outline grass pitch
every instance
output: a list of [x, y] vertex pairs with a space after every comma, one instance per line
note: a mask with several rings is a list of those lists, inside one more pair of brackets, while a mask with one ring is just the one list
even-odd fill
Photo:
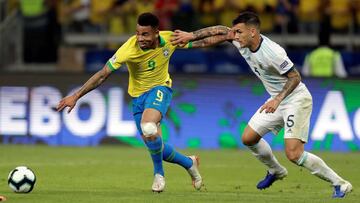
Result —
[[[185, 170], [177, 165], [165, 163], [166, 188], [164, 192], [159, 194], [151, 192], [152, 176], [152, 164], [146, 148], [132, 148], [120, 146], [108, 146], [79, 148], [73, 147], [26, 146], [16, 145], [0, 145], [0, 194], [7, 197], [7, 202], [36, 203], [42, 203], [63, 202], [67, 203], [98, 202], [110, 203], [115, 202], [205, 202], [338, 202], [360, 202], [360, 193], [357, 189], [360, 185], [360, 153], [344, 153], [314, 152], [325, 160], [338, 174], [351, 181], [355, 190], [344, 199], [336, 200], [331, 199], [332, 187], [327, 183], [310, 174], [306, 169], [295, 166], [286, 160], [283, 152], [276, 152], [278, 160], [288, 168], [289, 175], [286, 179], [277, 182], [269, 189], [259, 192], [254, 185], [265, 175], [265, 168], [253, 157], [249, 151], [229, 150], [186, 150], [181, 152], [188, 154], [198, 154], [200, 158], [200, 168], [207, 190], [196, 191], [192, 188], [190, 178]], [[20, 165], [25, 165], [32, 168], [38, 178], [34, 189], [30, 194], [17, 194], [11, 191], [7, 184], [7, 177], [10, 170]]]

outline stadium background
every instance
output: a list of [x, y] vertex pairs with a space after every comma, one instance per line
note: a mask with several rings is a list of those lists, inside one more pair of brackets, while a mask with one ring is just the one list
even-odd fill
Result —
[[[90, 1], [69, 0], [57, 1], [31, 0], [18, 1], [14, 0], [0, 0], [0, 43], [0, 136], [3, 144], [30, 144], [43, 143], [53, 146], [63, 145], [86, 146], [115, 143], [137, 146], [143, 145], [132, 120], [130, 99], [127, 93], [127, 77], [126, 68], [122, 68], [107, 81], [104, 86], [83, 98], [72, 114], [56, 113], [52, 109], [61, 98], [80, 86], [92, 74], [103, 66], [121, 44], [135, 31], [136, 17], [140, 12], [148, 11], [156, 13], [160, 18], [161, 29], [175, 29], [192, 30], [207, 26], [222, 24], [230, 26], [232, 18], [240, 11], [249, 10], [259, 13], [262, 23], [262, 31], [287, 49], [289, 56], [301, 72], [306, 54], [318, 46], [320, 37], [329, 36], [330, 46], [341, 52], [348, 77], [340, 79], [334, 77], [328, 78], [302, 78], [313, 96], [314, 104], [309, 139], [308, 149], [316, 149], [336, 151], [358, 151], [360, 144], [360, 97], [357, 93], [360, 86], [360, 40], [359, 36], [360, 10], [360, 1], [346, 1], [269, 0], [247, 1], [205, 0], [189, 1], [185, 0], [127, 1], [122, 0]], [[268, 96], [261, 84], [251, 73], [246, 63], [231, 45], [225, 43], [213, 48], [176, 51], [171, 61], [170, 71], [174, 80], [174, 98], [167, 116], [162, 125], [165, 140], [178, 148], [196, 148], [207, 149], [230, 148], [243, 148], [240, 139], [243, 130], [250, 117]], [[265, 136], [274, 149], [283, 149], [282, 132], [277, 136]]]
[[[53, 1], [35, 0], [31, 1], [1, 0], [0, 65], [0, 136], [3, 144], [24, 144], [45, 143], [49, 145], [60, 145], [91, 146], [107, 143], [121, 143], [133, 146], [143, 146], [132, 120], [130, 109], [130, 99], [126, 92], [127, 88], [127, 77], [126, 68], [121, 69], [102, 87], [82, 99], [72, 114], [58, 114], [52, 109], [60, 99], [82, 84], [93, 73], [101, 68], [121, 44], [135, 29], [136, 16], [143, 11], [155, 12], [161, 18], [161, 29], [177, 29], [192, 30], [207, 26], [219, 24], [230, 25], [236, 13], [245, 10], [250, 10], [258, 12], [262, 21], [262, 31], [287, 49], [290, 57], [301, 71], [306, 54], [316, 47], [324, 30], [330, 35], [330, 45], [340, 51], [349, 77], [344, 79], [328, 78], [303, 78], [312, 94], [314, 103], [308, 149], [316, 149], [340, 151], [358, 150], [360, 142], [360, 100], [358, 92], [360, 85], [359, 23], [360, 14], [358, 1], [328, 1], [318, 0], [311, 3], [305, 0], [295, 1], [278, 1], [274, 0], [242, 1], [208, 0], [188, 1], [184, 0], [130, 1], [113, 0], [99, 1], [92, 0], [83, 1], [73, 0]], [[168, 116], [163, 123], [164, 139], [178, 148], [201, 148], [206, 149], [229, 148], [243, 148], [239, 139], [246, 123], [257, 108], [268, 96], [261, 84], [251, 74], [245, 62], [231, 45], [225, 43], [214, 48], [193, 50], [178, 50], [172, 57], [170, 71], [174, 80], [174, 97]], [[275, 149], [283, 149], [282, 132], [278, 137], [270, 136], [265, 137]]]
[[[231, 26], [231, 21], [239, 12], [247, 10], [258, 12], [262, 21], [262, 32], [285, 48], [290, 58], [301, 73], [306, 55], [319, 45], [320, 39], [329, 38], [330, 46], [341, 53], [348, 76], [344, 78], [331, 77], [325, 78], [301, 77], [312, 94], [314, 103], [309, 138], [306, 149], [322, 157], [326, 163], [342, 176], [353, 184], [355, 191], [341, 202], [359, 202], [360, 194], [357, 189], [360, 184], [359, 168], [360, 126], [360, 36], [360, 0], [143, 0], [0, 0], [0, 195], [7, 197], [9, 202], [33, 203], [66, 202], [274, 202], [326, 202], [330, 199], [332, 190], [327, 182], [320, 181], [306, 170], [289, 162], [283, 152], [283, 141], [282, 132], [277, 136], [266, 136], [277, 158], [289, 170], [289, 177], [264, 191], [258, 191], [255, 186], [265, 173], [264, 168], [241, 143], [241, 134], [249, 118], [268, 96], [259, 80], [251, 73], [249, 68], [238, 52], [228, 43], [205, 49], [177, 50], [172, 57], [170, 70], [174, 83], [174, 96], [167, 116], [162, 125], [164, 139], [186, 155], [195, 154], [201, 157], [200, 169], [207, 189], [203, 191], [194, 191], [185, 170], [171, 164], [165, 164], [167, 190], [160, 195], [150, 193], [152, 178], [152, 164], [135, 128], [130, 107], [130, 98], [127, 93], [128, 75], [125, 68], [120, 69], [109, 78], [104, 85], [82, 98], [71, 114], [54, 112], [53, 108], [61, 98], [80, 86], [108, 60], [122, 43], [134, 33], [137, 15], [146, 11], [155, 12], [161, 19], [161, 29], [181, 29], [190, 31], [207, 26], [220, 24]], [[37, 176], [35, 188], [29, 195], [14, 194], [6, 184], [9, 171], [20, 165], [31, 167]]]

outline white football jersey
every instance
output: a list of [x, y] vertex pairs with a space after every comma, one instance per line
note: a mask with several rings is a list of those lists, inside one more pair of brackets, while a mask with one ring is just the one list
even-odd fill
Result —
[[[284, 86], [287, 81], [287, 78], [284, 74], [291, 69], [294, 65], [292, 61], [288, 57], [284, 49], [279, 45], [263, 35], [261, 35], [261, 40], [260, 45], [257, 50], [253, 52], [248, 48], [241, 48], [240, 43], [236, 41], [232, 41], [233, 45], [237, 48], [248, 64], [257, 77], [261, 80], [267, 91], [272, 97], [274, 97], [279, 94], [282, 90]], [[306, 89], [305, 85], [301, 82], [288, 97], [299, 91]]]

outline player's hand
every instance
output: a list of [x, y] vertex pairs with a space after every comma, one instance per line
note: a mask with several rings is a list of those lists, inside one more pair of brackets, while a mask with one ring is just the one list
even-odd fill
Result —
[[277, 99], [272, 99], [268, 101], [261, 107], [260, 112], [261, 114], [265, 109], [265, 113], [274, 113], [278, 107], [280, 103], [281, 102]]
[[236, 30], [232, 29], [228, 32], [227, 37], [227, 39], [230, 40], [234, 40], [235, 38], [235, 31]]
[[189, 32], [187, 32], [179, 30], [175, 30], [170, 40], [173, 46], [174, 45], [184, 45], [186, 44], [194, 38], [193, 33]]
[[56, 111], [60, 112], [61, 111], [66, 107], [69, 107], [68, 113], [72, 112], [71, 111], [74, 107], [75, 106], [78, 99], [78, 97], [74, 94], [69, 96], [68, 96], [62, 99], [59, 103], [56, 108]]

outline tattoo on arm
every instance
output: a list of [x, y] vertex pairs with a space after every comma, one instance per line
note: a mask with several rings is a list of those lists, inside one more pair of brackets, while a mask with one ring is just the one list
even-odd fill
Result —
[[226, 35], [217, 35], [215, 36], [208, 37], [198, 40], [192, 42], [192, 47], [195, 48], [199, 48], [211, 46], [228, 40]]
[[203, 39], [204, 38], [217, 35], [227, 35], [231, 30], [231, 29], [225, 26], [219, 25], [218, 26], [214, 26], [201, 29], [193, 32], [194, 38], [193, 40]]
[[275, 98], [276, 99], [280, 101], [281, 101], [285, 98], [297, 87], [301, 80], [301, 77], [298, 71], [294, 68], [293, 68], [285, 75], [289, 78], [288, 79], [282, 90]]
[[92, 76], [75, 94], [79, 98], [101, 85], [108, 77], [111, 73], [111, 70], [106, 66], [104, 66], [104, 67]]

